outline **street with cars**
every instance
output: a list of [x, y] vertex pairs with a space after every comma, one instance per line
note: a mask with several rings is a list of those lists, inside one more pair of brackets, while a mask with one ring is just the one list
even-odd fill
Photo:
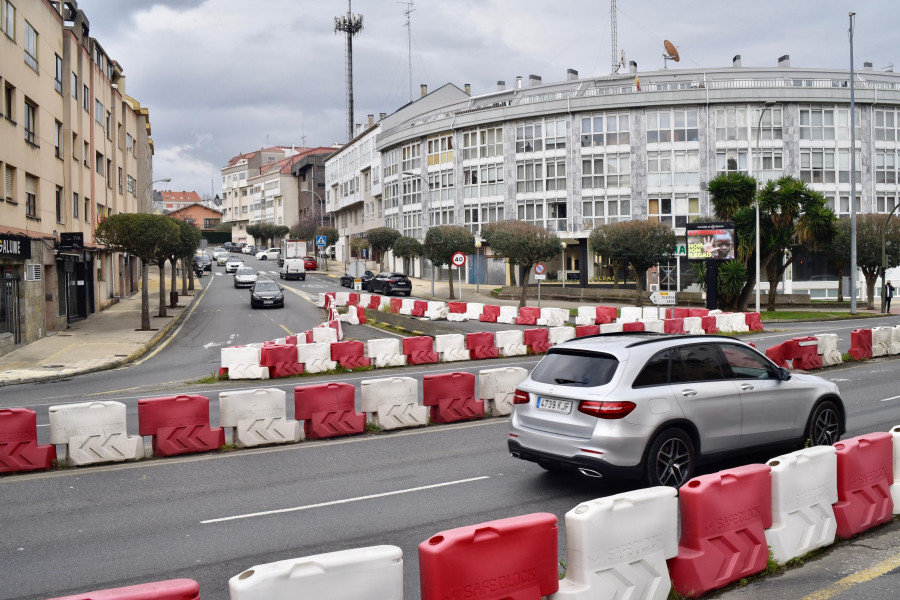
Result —
[[[535, 512], [550, 512], [560, 517], [583, 501], [645, 486], [639, 480], [589, 476], [509, 456], [510, 418], [487, 419], [390, 433], [65, 470], [0, 478], [5, 510], [0, 522], [0, 599], [42, 598], [184, 576], [199, 581], [204, 598], [227, 598], [227, 580], [254, 565], [325, 552], [383, 544], [398, 545], [404, 552], [404, 598], [419, 598], [417, 545], [441, 530]], [[816, 379], [793, 373], [789, 380], [742, 344], [724, 337], [663, 347], [653, 340], [633, 349], [606, 347], [598, 365], [585, 340], [549, 357], [522, 392], [549, 399], [545, 412], [532, 403], [512, 420], [529, 420], [565, 435], [567, 428], [594, 427], [603, 411], [627, 411], [628, 405], [586, 407], [595, 415], [572, 410], [565, 402], [580, 402], [589, 377], [630, 387], [632, 411], [646, 398], [669, 398], [708, 383], [689, 379], [688, 370], [728, 366], [744, 375], [734, 381], [711, 381], [721, 395], [723, 385], [789, 389], [787, 396], [769, 395], [757, 416], [756, 442], [739, 455], [713, 456], [691, 468], [694, 475], [765, 460], [783, 451], [769, 442], [800, 445], [815, 401], [825, 398], [844, 413], [837, 424], [845, 437], [889, 429], [900, 422], [894, 358], [855, 363], [821, 371]], [[26, 407], [37, 411], [39, 443], [48, 443], [48, 407], [92, 400], [115, 400], [126, 404], [129, 434], [137, 435], [137, 401], [142, 398], [176, 394], [198, 394], [210, 398], [210, 423], [219, 422], [217, 395], [224, 391], [270, 386], [288, 392], [288, 418], [294, 417], [293, 386], [329, 381], [350, 383], [359, 391], [361, 380], [394, 375], [414, 377], [420, 390], [423, 375], [517, 365], [532, 371], [542, 357], [527, 356], [476, 362], [401, 367], [382, 373], [363, 372], [265, 381], [197, 382], [217, 369], [220, 347], [268, 340], [310, 328], [325, 318], [315, 303], [320, 292], [343, 290], [341, 278], [310, 270], [305, 280], [281, 280], [276, 262], [242, 254], [233, 274], [214, 264], [194, 308], [163, 349], [126, 368], [56, 381], [1, 388], [0, 407]], [[760, 351], [800, 334], [837, 333], [842, 348], [848, 347], [855, 320], [777, 324], [766, 332], [740, 336], [741, 342], [752, 342]], [[240, 269], [252, 269], [258, 281], [280, 286], [284, 309], [253, 310], [251, 288], [234, 287]], [[802, 582], [785, 597], [772, 591], [773, 582], [723, 593], [722, 598], [802, 597], [827, 584], [829, 573], [818, 569], [820, 580]], [[724, 432], [717, 441], [725, 449], [743, 445], [728, 437], [729, 415], [703, 413], [702, 406], [696, 417], [705, 433]], [[396, 335], [376, 328], [346, 324], [346, 338], [366, 340]], [[894, 324], [892, 316], [866, 320], [865, 327]], [[491, 323], [452, 323], [456, 326], [490, 330]], [[608, 356], [621, 359], [627, 351], [633, 360], [614, 366]], [[702, 352], [715, 354], [715, 361], [697, 359]], [[587, 363], [573, 366], [566, 352]], [[565, 555], [565, 535], [560, 535], [560, 557]], [[778, 413], [793, 404], [793, 416]]]

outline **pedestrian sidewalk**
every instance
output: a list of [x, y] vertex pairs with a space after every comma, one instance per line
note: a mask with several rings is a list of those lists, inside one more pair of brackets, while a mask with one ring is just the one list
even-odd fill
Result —
[[[158, 309], [159, 273], [157, 267], [150, 267], [148, 289], [150, 296], [151, 331], [141, 331], [141, 291], [122, 299], [104, 310], [72, 325], [66, 329], [16, 349], [0, 358], [0, 386], [57, 379], [74, 375], [115, 368], [138, 359], [167, 337], [184, 316], [189, 307], [202, 291], [195, 279], [195, 290], [189, 290], [187, 296], [179, 295], [178, 307], [166, 307], [167, 317], [157, 317]], [[168, 299], [170, 279], [166, 278], [166, 295]], [[199, 281], [201, 287], [209, 280], [208, 276]], [[180, 293], [180, 276], [177, 287]]]

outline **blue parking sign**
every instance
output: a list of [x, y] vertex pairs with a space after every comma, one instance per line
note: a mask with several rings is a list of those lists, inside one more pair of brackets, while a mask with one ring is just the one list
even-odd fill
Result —
[[316, 246], [321, 246], [323, 247], [327, 245], [326, 242], [326, 236], [322, 235], [318, 235], [316, 236], [316, 240], [315, 242]]

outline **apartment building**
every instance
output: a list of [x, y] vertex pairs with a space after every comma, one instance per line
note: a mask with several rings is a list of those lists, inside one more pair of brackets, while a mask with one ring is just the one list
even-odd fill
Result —
[[93, 234], [98, 223], [111, 214], [148, 210], [153, 148], [148, 110], [126, 94], [123, 67], [106, 53], [98, 40], [90, 36], [89, 20], [74, 1], [0, 0], [0, 140], [0, 175], [3, 186], [0, 211], [0, 356], [18, 345], [61, 330], [137, 289], [137, 261], [96, 245]]

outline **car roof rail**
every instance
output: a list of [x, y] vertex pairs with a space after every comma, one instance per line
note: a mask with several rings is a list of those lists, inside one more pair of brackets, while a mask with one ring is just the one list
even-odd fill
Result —
[[[644, 337], [650, 339], [639, 339], [627, 345], [626, 348], [648, 344], [656, 343], [663, 340], [675, 338], [682, 339], [694, 338], [701, 339], [709, 339], [710, 334], [687, 334], [669, 333], [646, 331], [625, 331], [621, 332], [610, 332], [578, 337], [571, 340], [572, 342], [594, 338], [627, 337]], [[717, 339], [729, 339], [737, 341], [742, 341], [735, 337], [716, 334]]]

